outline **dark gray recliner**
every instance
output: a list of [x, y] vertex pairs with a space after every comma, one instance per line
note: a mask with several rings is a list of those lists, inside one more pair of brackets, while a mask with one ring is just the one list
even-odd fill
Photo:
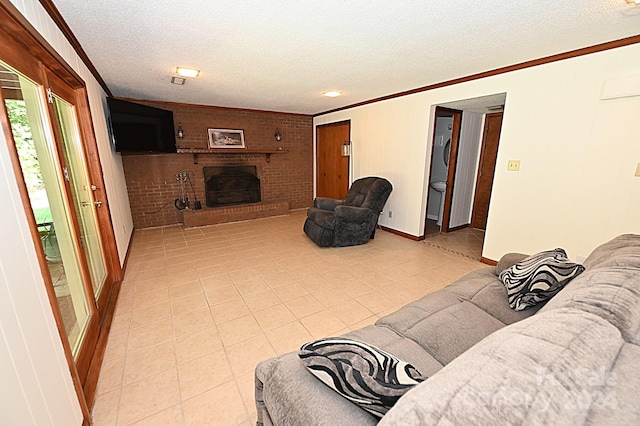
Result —
[[387, 179], [376, 177], [365, 177], [354, 181], [344, 200], [319, 197], [314, 200], [314, 207], [309, 208], [304, 226], [304, 232], [318, 245], [322, 247], [338, 247], [364, 244], [374, 237], [379, 215], [383, 208], [392, 190], [392, 185]]

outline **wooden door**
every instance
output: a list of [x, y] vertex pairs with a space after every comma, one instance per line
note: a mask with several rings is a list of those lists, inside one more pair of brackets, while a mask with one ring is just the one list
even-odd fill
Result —
[[343, 143], [350, 140], [350, 120], [345, 122], [335, 123], [319, 126], [317, 128], [317, 183], [316, 196], [338, 199], [343, 199], [347, 194], [349, 187], [349, 166], [350, 156], [342, 156]]
[[478, 229], [486, 229], [486, 225], [496, 163], [497, 154], [503, 116], [503, 112], [486, 114], [485, 120], [483, 136], [474, 201], [471, 226]]

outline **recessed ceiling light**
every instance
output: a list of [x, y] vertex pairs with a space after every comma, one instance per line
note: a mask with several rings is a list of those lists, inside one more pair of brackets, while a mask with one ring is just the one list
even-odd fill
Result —
[[173, 77], [172, 76], [171, 83], [179, 85], [184, 85], [186, 81], [186, 79], [181, 77]]
[[627, 2], [628, 3], [638, 5], [640, 5], [640, 0], [626, 0]]
[[183, 67], [177, 67], [176, 72], [180, 75], [184, 77], [189, 77], [194, 78], [198, 76], [201, 70], [197, 70]]
[[341, 92], [337, 91], [326, 91], [328, 92], [324, 92], [323, 95], [329, 97], [336, 97], [341, 95]]

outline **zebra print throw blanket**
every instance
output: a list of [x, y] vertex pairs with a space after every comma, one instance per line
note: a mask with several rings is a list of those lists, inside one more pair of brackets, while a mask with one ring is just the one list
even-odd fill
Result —
[[426, 379], [411, 365], [380, 349], [362, 342], [344, 338], [326, 338], [302, 345], [298, 355], [308, 370], [323, 382], [341, 395], [377, 417], [382, 417], [398, 400], [405, 393], [414, 386]]
[[575, 277], [584, 271], [584, 267], [569, 260], [564, 249], [557, 248], [553, 250], [544, 251], [531, 256], [502, 271], [498, 276], [507, 290], [509, 306], [516, 311], [520, 311], [551, 298]]

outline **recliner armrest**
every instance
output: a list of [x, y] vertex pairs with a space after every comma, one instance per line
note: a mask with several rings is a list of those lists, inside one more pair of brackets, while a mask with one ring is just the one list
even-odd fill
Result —
[[375, 213], [371, 209], [359, 207], [351, 206], [339, 205], [334, 209], [335, 217], [337, 222], [361, 222], [368, 221], [376, 217]]
[[342, 200], [328, 198], [322, 197], [317, 197], [314, 201], [314, 207], [324, 210], [330, 211], [334, 211], [334, 209], [338, 206], [342, 204]]

